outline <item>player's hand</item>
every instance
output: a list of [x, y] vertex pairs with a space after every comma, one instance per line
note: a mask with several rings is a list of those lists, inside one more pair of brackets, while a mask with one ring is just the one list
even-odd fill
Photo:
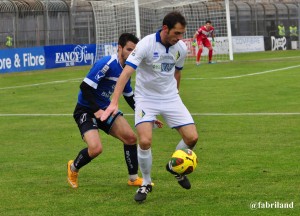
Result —
[[192, 46], [196, 47], [197, 45], [196, 41], [193, 41], [192, 44]]
[[110, 104], [105, 111], [104, 111], [100, 117], [100, 120], [103, 121], [104, 121], [111, 115], [113, 116], [117, 114], [118, 110], [118, 105]]
[[159, 121], [161, 120], [156, 119], [154, 122], [154, 123], [153, 127], [156, 128], [162, 128], [163, 126], [163, 122]]
[[100, 118], [104, 112], [104, 110], [100, 109], [98, 111], [94, 113], [94, 115], [97, 119], [101, 119]]
[[215, 41], [212, 41], [212, 45], [214, 48], [215, 44]]

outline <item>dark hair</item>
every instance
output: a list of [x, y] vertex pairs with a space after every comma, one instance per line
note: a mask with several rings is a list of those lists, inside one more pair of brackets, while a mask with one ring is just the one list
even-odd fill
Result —
[[209, 23], [211, 24], [211, 22], [212, 21], [208, 20], [207, 19], [206, 24]]
[[167, 26], [170, 29], [174, 28], [174, 26], [178, 23], [179, 23], [183, 26], [185, 27], [186, 26], [186, 22], [185, 18], [181, 13], [177, 11], [174, 11], [169, 13], [164, 17], [163, 22], [162, 24]]
[[129, 41], [134, 42], [132, 43], [137, 44], [139, 41], [139, 39], [134, 35], [130, 33], [124, 33], [122, 34], [121, 34], [118, 41], [118, 45], [120, 45], [123, 49], [127, 43]]

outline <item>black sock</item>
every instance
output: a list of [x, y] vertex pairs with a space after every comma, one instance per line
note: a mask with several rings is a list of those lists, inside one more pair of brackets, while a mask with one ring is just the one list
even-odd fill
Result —
[[79, 153], [75, 160], [74, 159], [74, 164], [75, 168], [79, 170], [82, 167], [89, 163], [93, 158], [90, 157], [88, 153], [88, 148], [84, 148], [86, 149], [82, 149]]
[[127, 166], [129, 175], [134, 175], [138, 173], [138, 166], [137, 149], [137, 144], [131, 145], [124, 144], [124, 153], [125, 159]]

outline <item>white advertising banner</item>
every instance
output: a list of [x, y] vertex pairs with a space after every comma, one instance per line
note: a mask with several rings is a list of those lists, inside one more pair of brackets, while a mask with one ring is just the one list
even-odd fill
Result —
[[262, 36], [234, 36], [233, 38], [232, 36], [233, 44], [233, 52], [235, 53], [248, 52], [252, 52], [265, 51], [264, 41], [264, 37]]
[[[234, 36], [232, 37], [233, 49], [233, 53], [252, 52], [265, 51], [264, 41], [264, 37], [262, 36]], [[215, 37], [215, 46], [213, 47], [214, 53], [215, 54], [227, 54], [229, 53], [228, 48], [229, 50], [228, 38], [226, 37]], [[198, 46], [194, 47], [191, 44], [192, 40], [191, 38], [189, 39], [184, 39], [184, 42], [187, 44], [188, 48], [188, 56], [195, 56], [198, 50]], [[208, 55], [208, 49], [204, 47], [202, 54], [203, 56]], [[211, 41], [211, 38], [208, 39]]]

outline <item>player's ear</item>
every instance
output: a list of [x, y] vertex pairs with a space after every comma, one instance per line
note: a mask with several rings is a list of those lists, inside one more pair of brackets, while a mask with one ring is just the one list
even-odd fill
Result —
[[169, 29], [167, 25], [163, 25], [162, 28], [163, 31], [168, 31]]
[[123, 47], [120, 45], [118, 45], [118, 52], [121, 51]]

